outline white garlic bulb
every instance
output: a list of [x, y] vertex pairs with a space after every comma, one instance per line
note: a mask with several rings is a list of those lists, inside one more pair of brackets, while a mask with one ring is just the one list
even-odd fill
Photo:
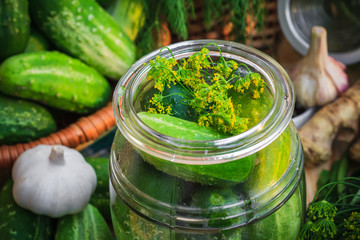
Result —
[[345, 65], [328, 56], [327, 39], [327, 34], [325, 28], [318, 26], [312, 28], [311, 42], [309, 50], [306, 56], [297, 63], [294, 69], [290, 72], [290, 76], [294, 84], [296, 99], [297, 103], [302, 106], [307, 107], [321, 106], [333, 101], [336, 97], [347, 89], [349, 84], [347, 75], [344, 71], [345, 69]]
[[77, 151], [61, 145], [52, 146], [46, 145], [39, 145], [26, 151], [19, 156], [14, 165], [12, 171], [12, 177], [14, 181], [13, 194], [15, 200], [19, 206], [28, 209], [37, 214], [43, 214], [52, 217], [58, 217], [79, 212], [85, 208], [90, 199], [91, 195], [95, 189], [97, 180], [95, 170], [85, 160], [83, 156]]

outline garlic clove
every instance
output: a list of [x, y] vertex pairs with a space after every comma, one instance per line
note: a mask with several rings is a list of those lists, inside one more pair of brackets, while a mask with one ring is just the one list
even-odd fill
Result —
[[345, 65], [328, 56], [326, 33], [325, 27], [315, 26], [312, 30], [311, 41], [309, 51], [307, 55], [297, 63], [293, 70], [289, 74], [294, 84], [295, 92], [297, 103], [301, 106], [307, 107], [322, 106], [334, 100], [337, 96], [348, 88], [348, 78], [345, 72]]
[[325, 67], [326, 65], [326, 71], [329, 76], [331, 76], [330, 78], [336, 80], [334, 81], [333, 81], [339, 94], [344, 92], [349, 86], [348, 76], [345, 73], [346, 66], [340, 62], [329, 56], [326, 60]]

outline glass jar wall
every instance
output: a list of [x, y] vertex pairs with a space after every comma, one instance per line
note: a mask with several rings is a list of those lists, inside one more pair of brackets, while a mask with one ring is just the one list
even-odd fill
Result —
[[[266, 109], [266, 113], [259, 122], [243, 133], [223, 139], [207, 141], [193, 141], [176, 139], [159, 133], [142, 122], [137, 113], [142, 110], [141, 102], [153, 83], [146, 80], [146, 75], [150, 68], [147, 63], [158, 55], [160, 51], [155, 51], [145, 56], [132, 66], [128, 72], [119, 82], [114, 94], [113, 106], [118, 128], [112, 147], [110, 162], [110, 188], [112, 219], [117, 239], [296, 239], [305, 214], [305, 185], [303, 169], [303, 154], [301, 144], [291, 119], [294, 104], [293, 89], [287, 74], [273, 59], [255, 49], [236, 43], [224, 41], [215, 41], [220, 48], [224, 59], [246, 64], [252, 71], [260, 74], [267, 84], [267, 104], [261, 104], [257, 107]], [[187, 58], [207, 44], [214, 41], [200, 40], [177, 43], [169, 46], [176, 59]], [[211, 58], [219, 58], [219, 51], [216, 45], [209, 45]], [[172, 54], [167, 50], [163, 50], [160, 55], [169, 59]]]

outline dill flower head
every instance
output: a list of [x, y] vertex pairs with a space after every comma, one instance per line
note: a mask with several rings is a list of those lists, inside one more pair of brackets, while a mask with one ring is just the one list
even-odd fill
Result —
[[[178, 62], [174, 57], [167, 59], [158, 56], [149, 62], [151, 68], [147, 75], [147, 80], [154, 81], [154, 88], [160, 92], [154, 95], [149, 102], [150, 104], [147, 108], [147, 112], [172, 115], [172, 106], [164, 104], [164, 100], [168, 97], [173, 97], [176, 93], [183, 98], [180, 103], [189, 106], [195, 110], [199, 117], [198, 124], [201, 125], [211, 127], [218, 131], [229, 134], [235, 135], [245, 131], [249, 128], [249, 118], [245, 118], [237, 116], [231, 97], [228, 96], [228, 90], [234, 88], [239, 92], [243, 93], [249, 92], [254, 100], [258, 99], [263, 91], [266, 84], [261, 78], [261, 74], [252, 73], [245, 64], [239, 64], [232, 60], [227, 61], [223, 58], [220, 50], [220, 58], [217, 62], [211, 59], [209, 50], [205, 47], [198, 52], [192, 55], [187, 59], [182, 59]], [[165, 96], [162, 95], [166, 88], [170, 88], [175, 85], [181, 86], [187, 94], [178, 92]], [[240, 65], [244, 66], [248, 69], [248, 73], [243, 79], [240, 75], [238, 69]]]
[[302, 240], [312, 239], [311, 238], [312, 234], [313, 236], [313, 231], [311, 231], [312, 225], [313, 227], [313, 222], [310, 220], [308, 221], [303, 225], [301, 230], [299, 234], [299, 238], [297, 239]]
[[344, 220], [344, 227], [346, 230], [343, 234], [344, 239], [347, 240], [351, 240], [360, 239], [360, 213], [358, 212], [352, 212], [351, 216], [347, 219]]
[[335, 205], [325, 200], [321, 200], [321, 201], [311, 203], [309, 209], [308, 215], [311, 220], [324, 219], [328, 219], [333, 221], [334, 218], [336, 214], [337, 209]]
[[324, 218], [324, 219], [317, 220], [317, 221], [313, 223], [311, 229], [309, 230], [315, 233], [310, 239], [319, 240], [325, 239], [334, 238], [337, 232], [337, 228], [333, 220], [333, 219]]

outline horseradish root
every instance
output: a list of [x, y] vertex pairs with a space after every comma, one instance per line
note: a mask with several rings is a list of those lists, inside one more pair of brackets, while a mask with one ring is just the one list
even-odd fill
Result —
[[299, 105], [305, 107], [322, 106], [332, 101], [340, 94], [348, 88], [348, 78], [345, 72], [345, 66], [328, 55], [327, 40], [327, 36], [325, 28], [316, 25], [312, 30], [310, 46], [309, 50], [306, 56], [296, 64], [295, 68], [289, 73], [294, 85], [296, 96], [296, 100]]
[[303, 144], [306, 166], [312, 166], [317, 165], [328, 160], [331, 156], [333, 152], [332, 149], [332, 145], [335, 139], [345, 143], [349, 143], [353, 141], [358, 131], [360, 108], [360, 79], [355, 84], [344, 93], [334, 102], [327, 105], [322, 108], [298, 131]]
[[358, 139], [357, 139], [355, 143], [350, 147], [349, 151], [349, 155], [350, 159], [356, 162], [359, 162], [360, 164], [360, 138]]

